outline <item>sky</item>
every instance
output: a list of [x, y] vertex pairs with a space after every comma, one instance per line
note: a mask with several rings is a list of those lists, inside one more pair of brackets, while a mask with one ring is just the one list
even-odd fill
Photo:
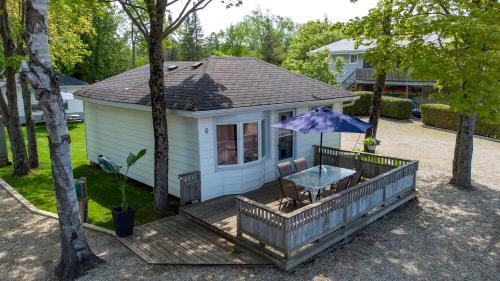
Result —
[[357, 16], [363, 16], [367, 14], [369, 9], [375, 7], [377, 0], [359, 0], [354, 4], [347, 0], [243, 0], [243, 6], [226, 9], [224, 4], [219, 0], [213, 0], [205, 9], [198, 12], [203, 28], [205, 35], [221, 30], [223, 30], [231, 24], [239, 21], [253, 10], [260, 7], [264, 11], [268, 9], [272, 14], [290, 17], [294, 22], [303, 23], [310, 20], [323, 19], [326, 15], [332, 21], [340, 21], [345, 22]]

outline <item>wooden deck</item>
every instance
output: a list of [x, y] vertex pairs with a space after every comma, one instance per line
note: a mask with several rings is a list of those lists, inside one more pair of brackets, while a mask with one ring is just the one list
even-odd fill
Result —
[[134, 228], [134, 235], [124, 238], [120, 238], [121, 242], [138, 255], [145, 261], [151, 264], [194, 265], [256, 265], [271, 264], [268, 260], [246, 250], [240, 248], [220, 235], [207, 230], [192, 220], [182, 215], [177, 215], [139, 226]]
[[[236, 222], [237, 211], [236, 204], [236, 195], [227, 195], [229, 196], [220, 197], [201, 203], [185, 206], [180, 209], [181, 212], [201, 224], [210, 227], [211, 230], [219, 233], [230, 239], [236, 238], [237, 227]], [[278, 210], [279, 206], [280, 190], [277, 181], [266, 184], [258, 189], [242, 194], [245, 197], [258, 202], [274, 209]], [[296, 210], [291, 202], [288, 206], [285, 206], [280, 210], [286, 213]], [[323, 191], [322, 196], [332, 195], [330, 191]], [[297, 204], [297, 208], [301, 207], [309, 203]]]

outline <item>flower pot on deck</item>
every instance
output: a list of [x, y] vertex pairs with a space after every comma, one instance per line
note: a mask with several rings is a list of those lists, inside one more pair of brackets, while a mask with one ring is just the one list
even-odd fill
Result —
[[115, 230], [116, 235], [119, 237], [124, 237], [132, 235], [134, 226], [135, 210], [129, 206], [127, 211], [123, 212], [121, 207], [116, 208], [112, 209], [112, 214]]
[[378, 145], [367, 145], [368, 150], [371, 151], [375, 151], [377, 146]]

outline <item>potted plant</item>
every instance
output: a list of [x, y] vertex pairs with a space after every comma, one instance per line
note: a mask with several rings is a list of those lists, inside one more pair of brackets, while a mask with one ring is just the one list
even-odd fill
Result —
[[365, 138], [363, 142], [364, 146], [365, 146], [369, 149], [367, 150], [374, 152], [378, 144], [379, 146], [380, 142], [380, 141], [375, 138], [371, 137], [367, 137], [369, 138]]
[[126, 186], [128, 171], [139, 159], [145, 155], [147, 149], [142, 149], [137, 154], [129, 153], [129, 154], [126, 160], [126, 167], [124, 173], [120, 173], [122, 166], [117, 165], [115, 162], [102, 155], [98, 156], [98, 164], [105, 172], [114, 174], [118, 182], [122, 199], [121, 206], [112, 209], [112, 214], [116, 235], [120, 237], [125, 237], [133, 234], [135, 211], [128, 203], [127, 199]]

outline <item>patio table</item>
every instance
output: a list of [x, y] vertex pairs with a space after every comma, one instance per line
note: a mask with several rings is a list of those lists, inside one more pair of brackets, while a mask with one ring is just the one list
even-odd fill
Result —
[[[327, 165], [318, 165], [283, 178], [292, 181], [298, 186], [304, 187], [305, 189], [310, 191], [311, 195], [311, 199], [312, 203], [317, 202], [317, 195], [318, 191], [332, 184], [337, 183], [343, 179], [351, 176], [357, 172], [354, 170], [339, 167]], [[322, 169], [320, 174], [320, 168]]]

